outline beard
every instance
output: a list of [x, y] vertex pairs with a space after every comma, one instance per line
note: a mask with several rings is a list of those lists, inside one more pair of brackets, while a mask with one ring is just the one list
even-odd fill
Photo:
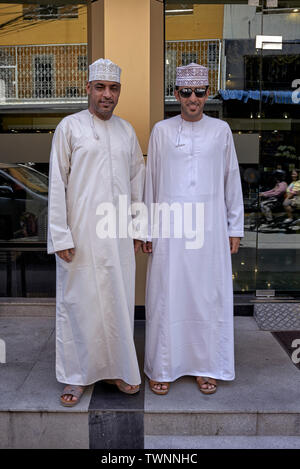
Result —
[[114, 110], [117, 104], [111, 101], [103, 102], [105, 101], [101, 102], [96, 102], [92, 104], [93, 109], [95, 114], [99, 116], [100, 118], [109, 119], [113, 113]]

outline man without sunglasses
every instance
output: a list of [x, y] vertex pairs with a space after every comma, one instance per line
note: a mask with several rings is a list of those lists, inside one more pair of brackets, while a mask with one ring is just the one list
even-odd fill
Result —
[[126, 195], [129, 204], [142, 201], [144, 185], [144, 159], [134, 130], [129, 123], [114, 114], [121, 91], [121, 68], [108, 59], [99, 59], [89, 66], [89, 80], [86, 87], [89, 98], [89, 108], [64, 118], [57, 127], [54, 135], [50, 161], [48, 254], [55, 253], [57, 266], [56, 322], [56, 377], [59, 382], [67, 384], [60, 398], [61, 404], [68, 407], [77, 405], [86, 387], [100, 380], [106, 380], [124, 393], [133, 394], [139, 391], [140, 375], [133, 336], [134, 312], [135, 254], [143, 243], [136, 239], [116, 237], [98, 237], [97, 226], [100, 219], [98, 208], [106, 204], [114, 208], [117, 214], [119, 197]]

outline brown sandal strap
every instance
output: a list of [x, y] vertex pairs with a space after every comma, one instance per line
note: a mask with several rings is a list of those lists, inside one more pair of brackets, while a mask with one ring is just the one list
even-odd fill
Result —
[[[217, 387], [217, 383], [215, 379], [213, 378], [208, 378], [199, 376], [199, 377], [196, 378], [196, 380], [200, 387], [201, 387], [206, 384], [209, 384], [214, 386]], [[214, 382], [211, 381], [213, 380]]]
[[217, 383], [215, 379], [213, 378], [208, 378], [207, 382], [212, 385], [217, 386]]
[[72, 395], [72, 396], [77, 398], [78, 399], [81, 397], [84, 391], [85, 390], [78, 386], [67, 385], [69, 386], [66, 386], [61, 396], [62, 397], [66, 395]]
[[151, 386], [156, 385], [164, 385], [169, 386], [169, 382], [165, 382], [157, 381], [150, 380], [150, 382]]

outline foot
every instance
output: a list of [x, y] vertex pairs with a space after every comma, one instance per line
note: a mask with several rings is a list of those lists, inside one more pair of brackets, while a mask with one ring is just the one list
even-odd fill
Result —
[[161, 383], [156, 383], [158, 384], [154, 384], [153, 388], [159, 391], [164, 390], [162, 391], [167, 390], [168, 390], [168, 385]]
[[79, 401], [83, 393], [85, 388], [84, 386], [74, 385], [67, 385], [64, 389], [64, 390], [61, 396], [61, 403], [66, 406], [71, 406], [76, 405]]
[[120, 391], [130, 394], [133, 394], [139, 391], [139, 385], [131, 385], [122, 380], [116, 380], [116, 384]]
[[137, 393], [140, 389], [140, 386], [138, 385], [131, 385], [120, 379], [117, 379], [113, 380], [105, 380], [105, 382], [109, 384], [113, 384], [117, 386], [120, 391], [125, 393], [128, 394], [133, 394]]
[[167, 394], [169, 390], [170, 383], [166, 382], [159, 382], [151, 380], [149, 381], [150, 389], [155, 393], [161, 395]]
[[200, 376], [196, 378], [197, 383], [200, 390], [202, 392], [205, 394], [211, 394], [217, 391], [217, 382], [215, 379], [211, 378], [207, 378], [201, 377]]

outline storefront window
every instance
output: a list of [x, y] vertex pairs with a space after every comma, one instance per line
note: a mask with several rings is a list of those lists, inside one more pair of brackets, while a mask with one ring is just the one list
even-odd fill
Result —
[[[193, 2], [193, 12], [188, 17], [184, 12], [188, 5], [178, 1], [176, 16], [166, 15], [166, 60], [165, 117], [180, 113], [180, 109], [172, 97], [177, 66], [186, 64], [189, 59], [210, 68], [211, 92], [205, 108], [206, 114], [226, 120], [232, 129], [238, 157], [244, 198], [245, 214], [245, 233], [239, 253], [233, 256], [233, 279], [235, 292], [252, 292], [259, 289], [280, 292], [300, 292], [300, 194], [297, 190], [299, 184], [300, 156], [299, 124], [300, 84], [300, 2], [277, 1], [277, 7], [265, 0], [258, 2]], [[262, 36], [260, 45], [257, 37]], [[273, 40], [271, 36], [279, 36]]]
[[0, 155], [0, 296], [55, 297], [55, 258], [46, 253], [48, 205], [48, 185], [49, 159], [52, 136], [57, 125], [63, 117], [87, 107], [86, 85], [87, 73], [87, 5], [74, 2], [57, 6], [55, 2], [44, 4], [25, 2], [5, 3], [0, 5], [0, 136], [1, 140]]
[[48, 195], [48, 177], [34, 169], [23, 165], [17, 165], [0, 163], [0, 202], [1, 206], [0, 225], [0, 236], [1, 240], [13, 240], [32, 241], [33, 239], [37, 241], [46, 241], [47, 235], [47, 217]]

